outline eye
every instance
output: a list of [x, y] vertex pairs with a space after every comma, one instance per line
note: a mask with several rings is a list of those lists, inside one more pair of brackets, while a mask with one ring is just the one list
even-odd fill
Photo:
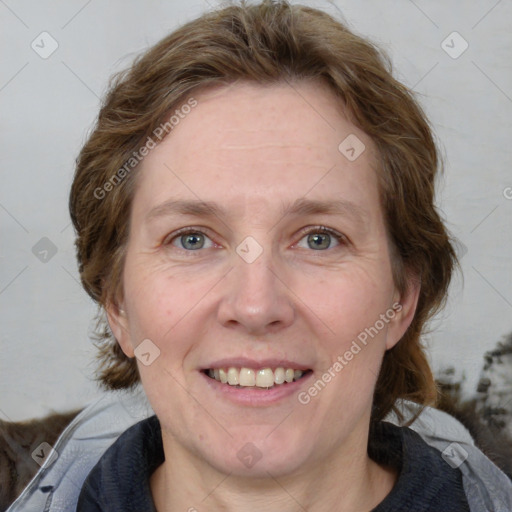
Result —
[[205, 248], [211, 248], [214, 244], [206, 234], [199, 230], [191, 228], [185, 228], [172, 234], [165, 240], [163, 245], [172, 245], [186, 251], [194, 251]]
[[[346, 244], [347, 241], [345, 236], [331, 229], [321, 226], [310, 228], [308, 228], [303, 232], [305, 235], [299, 242], [298, 246], [304, 248], [309, 248], [316, 251], [330, 249], [334, 247]], [[307, 246], [301, 245], [302, 240], [306, 240]]]

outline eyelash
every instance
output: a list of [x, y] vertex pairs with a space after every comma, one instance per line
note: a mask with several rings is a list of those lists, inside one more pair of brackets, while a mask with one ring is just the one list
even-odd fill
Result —
[[[332, 236], [341, 246], [350, 244], [348, 238], [344, 235], [331, 228], [319, 225], [320, 226], [315, 226], [304, 228], [300, 231], [300, 237], [299, 241], [309, 234], [327, 234]], [[186, 227], [179, 230], [166, 237], [162, 245], [166, 246], [170, 246], [174, 240], [181, 236], [188, 234], [201, 234], [210, 238], [203, 228]], [[189, 250], [176, 247], [176, 248], [183, 252], [190, 253], [198, 252], [201, 250]], [[328, 248], [330, 249], [318, 250], [313, 252], [324, 252], [335, 248]]]
[[[304, 228], [300, 232], [300, 237], [299, 241], [306, 236], [310, 234], [327, 234], [334, 238], [340, 245], [340, 246], [349, 244], [347, 237], [333, 229], [320, 225], [319, 226], [315, 226]], [[320, 250], [314, 252], [324, 252]]]

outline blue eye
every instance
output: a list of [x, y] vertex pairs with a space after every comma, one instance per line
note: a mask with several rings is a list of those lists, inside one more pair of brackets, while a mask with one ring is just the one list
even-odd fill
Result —
[[301, 240], [307, 239], [307, 248], [317, 251], [333, 248], [331, 244], [335, 241], [336, 246], [342, 245], [346, 241], [344, 236], [333, 230], [320, 226], [318, 227], [310, 228]]
[[[183, 231], [174, 236], [170, 242], [174, 246], [189, 251], [193, 251], [205, 248], [211, 247], [211, 240], [203, 233], [198, 230], [190, 230]], [[210, 245], [207, 245], [207, 241], [210, 241]]]
[[[346, 245], [347, 241], [345, 236], [331, 229], [320, 226], [305, 228], [303, 231], [303, 236], [297, 245], [302, 248], [317, 251], [324, 251], [342, 245]], [[171, 245], [185, 251], [190, 252], [212, 248], [214, 244], [210, 238], [203, 232], [196, 228], [184, 228], [172, 234], [162, 244], [167, 246]], [[306, 240], [306, 246], [303, 245], [303, 240]]]
[[329, 234], [321, 233], [317, 233], [308, 235], [307, 236], [308, 244], [312, 249], [317, 250], [325, 249], [329, 248], [331, 241], [331, 237]]

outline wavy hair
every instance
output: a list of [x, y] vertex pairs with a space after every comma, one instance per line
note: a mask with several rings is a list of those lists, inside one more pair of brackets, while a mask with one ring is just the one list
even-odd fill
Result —
[[[405, 292], [409, 278], [421, 279], [419, 299], [412, 323], [400, 341], [385, 353], [374, 395], [372, 420], [379, 420], [395, 409], [396, 400], [405, 399], [422, 404], [435, 404], [438, 391], [420, 339], [426, 323], [443, 304], [457, 259], [450, 238], [435, 205], [435, 182], [441, 166], [431, 128], [421, 108], [410, 91], [393, 77], [389, 59], [369, 41], [353, 33], [342, 23], [323, 11], [282, 1], [267, 0], [257, 4], [238, 3], [207, 13], [176, 30], [138, 57], [130, 68], [116, 75], [111, 81], [96, 123], [78, 157], [69, 202], [70, 213], [76, 232], [76, 249], [81, 281], [86, 291], [99, 306], [97, 328], [99, 355], [98, 379], [108, 389], [128, 388], [140, 382], [136, 361], [125, 356], [111, 332], [105, 319], [104, 308], [122, 297], [122, 270], [129, 229], [130, 209], [136, 185], [137, 165], [131, 171], [126, 164], [159, 126], [200, 87], [216, 84], [228, 84], [240, 80], [263, 84], [310, 79], [322, 80], [333, 91], [352, 121], [373, 139], [379, 155], [378, 181], [380, 197], [391, 249], [393, 278], [399, 291]], [[124, 168], [125, 172], [119, 182], [111, 182]]]

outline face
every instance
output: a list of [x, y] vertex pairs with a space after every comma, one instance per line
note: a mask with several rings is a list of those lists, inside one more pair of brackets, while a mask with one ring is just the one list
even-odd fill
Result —
[[302, 82], [267, 86], [240, 83], [202, 91], [194, 96], [198, 105], [173, 129], [172, 133], [147, 156], [139, 169], [123, 278], [124, 294], [120, 305], [108, 308], [110, 326], [127, 356], [137, 355], [143, 387], [162, 425], [164, 444], [177, 459], [192, 460], [226, 473], [260, 476], [294, 474], [366, 445], [372, 397], [383, 354], [401, 338], [413, 316], [418, 290], [400, 296], [393, 283], [387, 238], [377, 185], [377, 157], [370, 139], [345, 118], [338, 102], [323, 84]]

